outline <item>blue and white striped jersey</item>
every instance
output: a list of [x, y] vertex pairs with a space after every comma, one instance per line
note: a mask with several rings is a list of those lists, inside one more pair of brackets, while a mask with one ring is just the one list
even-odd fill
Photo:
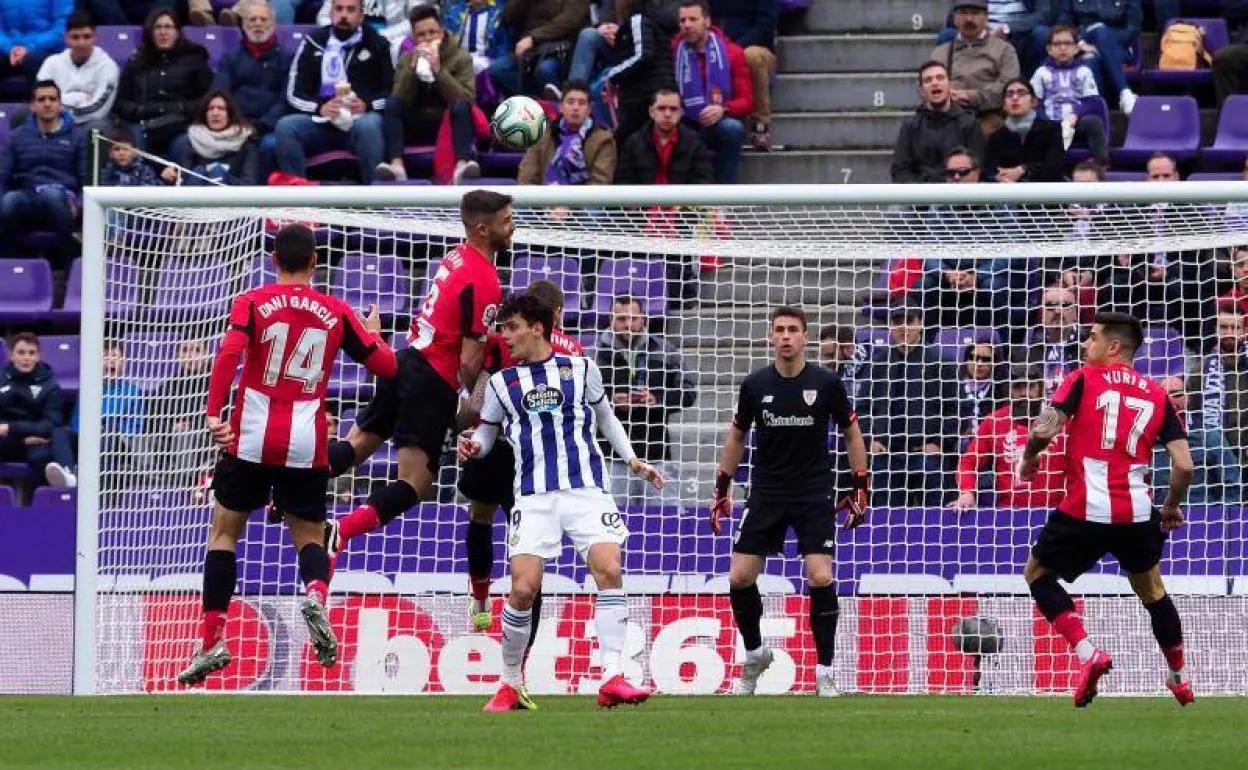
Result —
[[576, 356], [554, 355], [545, 361], [508, 367], [490, 377], [481, 416], [482, 422], [500, 426], [514, 449], [516, 470], [515, 493], [519, 497], [561, 490], [595, 487], [606, 490], [605, 461], [596, 441], [597, 422], [593, 407], [606, 399], [600, 369], [591, 359]]

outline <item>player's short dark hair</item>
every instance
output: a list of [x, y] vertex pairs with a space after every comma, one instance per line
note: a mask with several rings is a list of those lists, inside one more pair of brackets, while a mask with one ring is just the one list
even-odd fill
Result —
[[552, 310], [558, 310], [564, 307], [565, 299], [564, 294], [560, 287], [552, 281], [542, 279], [532, 282], [525, 290], [525, 294], [535, 297], [552, 308]]
[[797, 319], [800, 323], [803, 331], [806, 331], [808, 327], [808, 321], [806, 313], [800, 307], [785, 305], [776, 308], [772, 311], [769, 317], [769, 325], [773, 325], [778, 318], [792, 318]]
[[653, 94], [649, 103], [649, 106], [654, 106], [660, 97], [670, 95], [674, 95], [680, 98], [680, 93], [674, 89], [665, 87], [656, 90]]
[[311, 229], [302, 224], [295, 223], [284, 226], [275, 236], [274, 256], [281, 269], [287, 272], [295, 273], [305, 271], [312, 263], [316, 253], [316, 239]]
[[691, 7], [699, 7], [704, 17], [709, 18], [711, 17], [711, 9], [708, 0], [680, 0], [679, 5], [680, 8]]
[[487, 190], [471, 190], [462, 197], [460, 207], [462, 223], [469, 228], [484, 219], [491, 219], [513, 203], [512, 196]]
[[137, 141], [133, 132], [128, 126], [121, 124], [114, 124], [107, 129], [104, 133], [105, 138], [114, 144], [129, 144], [133, 146], [137, 146]]
[[945, 63], [932, 59], [933, 60], [928, 60], [921, 64], [917, 71], [918, 82], [921, 84], [924, 73], [931, 68], [939, 68], [945, 71], [948, 76], [948, 67]]
[[437, 5], [418, 5], [412, 9], [409, 15], [409, 23], [412, 27], [419, 22], [431, 18], [435, 20], [442, 26], [442, 22]]
[[1072, 170], [1072, 179], [1074, 173], [1082, 171], [1090, 171], [1095, 174], [1097, 181], [1104, 181], [1105, 175], [1105, 170], [1103, 166], [1094, 159], [1087, 159], [1076, 164]]
[[592, 98], [589, 84], [585, 81], [580, 79], [569, 79], [564, 82], [561, 88], [563, 96], [566, 97], [569, 92], [574, 91], [582, 92], [588, 99]]
[[94, 30], [96, 28], [96, 24], [92, 15], [88, 11], [80, 9], [73, 12], [69, 17], [66, 24], [66, 30], [68, 31], [76, 29], [87, 28]]
[[1104, 311], [1095, 314], [1092, 323], [1096, 325], [1101, 325], [1105, 334], [1117, 338], [1132, 354], [1142, 346], [1144, 337], [1142, 325], [1139, 319], [1128, 313]]
[[629, 305], [636, 304], [640, 310], [644, 313], [645, 308], [643, 303], [638, 297], [628, 294], [622, 294], [614, 297], [613, 300], [613, 305]]
[[839, 324], [830, 324], [825, 326], [820, 330], [819, 337], [819, 341], [822, 342], [830, 340], [834, 340], [840, 344], [848, 344], [854, 342], [855, 338], [854, 329], [850, 326]]
[[554, 309], [535, 296], [526, 293], [511, 296], [503, 303], [498, 312], [498, 321], [502, 323], [514, 316], [518, 316], [530, 325], [540, 323], [543, 327], [542, 337], [549, 341], [554, 323]]
[[948, 151], [945, 156], [945, 166], [953, 158], [959, 156], [966, 156], [971, 162], [973, 168], [979, 168], [980, 164], [979, 159], [975, 153], [967, 147], [963, 146], [955, 146]]
[[9, 348], [11, 352], [19, 343], [25, 343], [33, 345], [37, 350], [42, 348], [39, 338], [34, 332], [26, 331], [21, 331], [12, 335], [9, 342]]
[[61, 99], [61, 90], [55, 81], [48, 79], [35, 81], [31, 89], [31, 101], [33, 102], [39, 89], [50, 88], [55, 91], [58, 99]]

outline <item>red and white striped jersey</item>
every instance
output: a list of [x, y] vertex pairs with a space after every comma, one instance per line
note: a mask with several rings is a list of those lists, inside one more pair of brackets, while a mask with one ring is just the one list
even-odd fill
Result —
[[354, 310], [338, 299], [322, 294], [308, 285], [273, 284], [243, 293], [233, 301], [227, 333], [213, 365], [207, 407], [207, 416], [220, 416], [241, 357], [244, 366], [234, 400], [231, 425], [235, 440], [227, 451], [243, 460], [267, 465], [300, 468], [320, 468], [328, 466], [325, 394], [333, 364], [339, 349], [380, 377], [393, 378], [398, 370], [394, 351], [376, 335], [366, 330]]
[[1186, 431], [1175, 407], [1161, 386], [1121, 362], [1106, 366], [1084, 366], [1066, 377], [1053, 396], [1052, 405], [1070, 418], [1067, 426], [1066, 495], [1057, 509], [1073, 517], [1093, 522], [1120, 524], [1147, 521], [1153, 515], [1149, 473], [1155, 444], [1186, 438]]

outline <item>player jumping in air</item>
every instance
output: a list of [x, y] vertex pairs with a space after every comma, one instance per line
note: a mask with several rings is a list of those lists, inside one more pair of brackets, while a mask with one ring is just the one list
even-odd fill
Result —
[[[749, 493], [734, 540], [729, 580], [732, 611], [747, 652], [736, 694], [754, 694], [759, 678], [773, 661], [773, 652], [762, 644], [760, 624], [764, 606], [756, 583], [768, 555], [782, 552], [787, 529], [793, 529], [803, 557], [810, 595], [810, 623], [817, 651], [816, 684], [819, 697], [837, 697], [832, 667], [839, 609], [833, 570], [837, 510], [846, 509], [845, 527], [853, 528], [864, 522], [868, 495], [869, 475], [864, 437], [839, 374], [806, 362], [807, 318], [800, 308], [780, 307], [771, 312], [769, 340], [776, 354], [773, 363], [748, 375], [741, 385], [735, 415], [722, 451], [710, 513], [710, 525], [717, 536], [732, 510], [731, 483], [742, 459], [748, 432], [755, 428], [757, 445]], [[842, 433], [851, 470], [851, 488], [834, 502], [835, 468], [828, 448], [829, 422], [834, 420]]]
[[[465, 539], [471, 594], [470, 614], [473, 626], [478, 631], [486, 631], [492, 623], [489, 599], [493, 565], [493, 544], [492, 529], [496, 514], [500, 508], [509, 516], [514, 503], [514, 453], [509, 442], [502, 440], [488, 456], [464, 462], [457, 487], [468, 500], [470, 519], [466, 529]], [[558, 330], [562, 327], [564, 294], [552, 281], [538, 280], [529, 285], [525, 291], [553, 309], [555, 328], [551, 330], [550, 339], [551, 347], [556, 354], [581, 356], [585, 354], [579, 342]], [[484, 370], [471, 399], [461, 410], [461, 420], [475, 421], [483, 399], [488, 376], [516, 364], [500, 335], [491, 333], [486, 345]], [[540, 592], [534, 600], [530, 644], [536, 637], [542, 602]]]
[[612, 497], [605, 490], [607, 466], [595, 439], [596, 427], [635, 474], [661, 489], [665, 480], [652, 466], [637, 458], [603, 388], [601, 373], [594, 362], [583, 357], [554, 354], [550, 341], [555, 318], [552, 309], [533, 296], [523, 295], [508, 300], [500, 311], [503, 338], [518, 363], [490, 377], [478, 429], [460, 436], [457, 449], [461, 462], [490, 455], [502, 428], [515, 451], [515, 503], [510, 519], [508, 541], [512, 587], [502, 617], [503, 674], [500, 688], [483, 710], [491, 712], [534, 708], [524, 689], [522, 665], [531, 630], [532, 604], [541, 587], [545, 563], [560, 556], [563, 535], [568, 536], [598, 585], [594, 618], [604, 673], [597, 704], [609, 708], [624, 703], [639, 704], [651, 694], [629, 683], [622, 674], [621, 660], [629, 612], [622, 584], [622, 545], [629, 533]]
[[[1032, 426], [1020, 463], [1019, 476], [1027, 482], [1036, 476], [1040, 454], [1065, 426], [1067, 430], [1066, 496], [1050, 516], [1032, 550], [1024, 574], [1039, 610], [1076, 651], [1081, 665], [1074, 696], [1075, 706], [1086, 707], [1096, 695], [1098, 680], [1112, 668], [1111, 657], [1092, 643], [1068, 593], [1056, 580], [1074, 581], [1108, 553], [1115, 556], [1150, 616], [1152, 629], [1170, 670], [1164, 683], [1183, 706], [1195, 700], [1191, 682], [1185, 674], [1181, 622], [1175, 605], [1167, 593], [1158, 567], [1167, 534], [1185, 521], [1179, 506], [1193, 477], [1193, 464], [1184, 426], [1164, 388], [1132, 369], [1133, 356], [1144, 340], [1140, 322], [1128, 314], [1105, 312], [1095, 315], [1090, 334], [1083, 344], [1086, 365], [1067, 376]], [[1171, 483], [1159, 516], [1154, 508], [1148, 481], [1153, 447], [1161, 440], [1171, 460]]]
[[327, 522], [324, 535], [331, 562], [351, 539], [381, 527], [423, 500], [430, 499], [442, 450], [454, 425], [461, 387], [474, 385], [482, 368], [485, 342], [501, 301], [501, 289], [494, 261], [497, 253], [509, 248], [514, 227], [510, 196], [476, 189], [464, 195], [459, 208], [468, 239], [446, 254], [432, 281], [426, 297], [411, 325], [411, 347], [398, 352], [399, 373], [394, 380], [379, 383], [371, 402], [359, 413], [346, 441], [332, 442], [329, 451], [331, 470], [335, 476], [364, 461], [389, 437], [398, 450], [398, 479], [374, 488], [366, 503], [339, 520]]
[[[320, 664], [331, 667], [337, 658], [337, 643], [325, 613], [330, 560], [322, 544], [328, 479], [325, 394], [330, 372], [339, 349], [383, 379], [396, 376], [396, 354], [378, 335], [381, 321], [374, 305], [362, 323], [349, 306], [310, 287], [317, 261], [315, 235], [303, 225], [289, 225], [277, 233], [273, 257], [278, 269], [277, 283], [243, 293], [233, 301], [227, 332], [212, 367], [206, 410], [208, 431], [223, 451], [213, 473], [214, 510], [204, 564], [202, 646], [177, 680], [184, 685], [198, 684], [231, 661], [222, 633], [237, 578], [236, 547], [250, 513], [272, 501], [282, 510], [298, 555], [299, 572], [307, 591], [301, 610]], [[229, 424], [220, 418], [241, 358], [244, 364]]]

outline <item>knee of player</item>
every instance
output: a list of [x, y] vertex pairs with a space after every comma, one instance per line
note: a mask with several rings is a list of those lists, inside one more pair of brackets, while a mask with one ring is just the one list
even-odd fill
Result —
[[622, 585], [622, 565], [619, 559], [609, 559], [596, 565], [591, 571], [596, 583], [600, 589], [617, 588]]
[[730, 590], [737, 591], [749, 588], [756, 583], [757, 578], [753, 575], [742, 574], [734, 572], [730, 572], [729, 577], [729, 584]]
[[1029, 559], [1025, 566], [1023, 575], [1025, 582], [1030, 585], [1047, 574], [1049, 572], [1034, 559]]
[[823, 567], [807, 570], [807, 581], [810, 586], [814, 588], [820, 588], [833, 585], [834, 581], [833, 570], [829, 567], [825, 568]]
[[508, 597], [508, 604], [518, 610], [526, 610], [532, 607], [537, 596], [540, 591], [540, 586], [536, 585], [532, 585], [525, 582], [513, 582]]

